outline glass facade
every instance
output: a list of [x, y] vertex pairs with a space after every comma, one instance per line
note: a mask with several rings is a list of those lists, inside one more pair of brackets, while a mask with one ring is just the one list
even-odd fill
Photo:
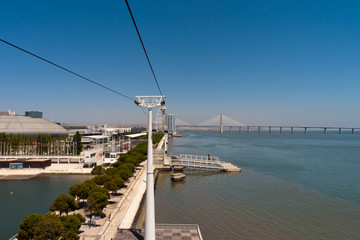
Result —
[[166, 115], [166, 120], [167, 126], [169, 133], [176, 133], [175, 115], [176, 114], [170, 114]]

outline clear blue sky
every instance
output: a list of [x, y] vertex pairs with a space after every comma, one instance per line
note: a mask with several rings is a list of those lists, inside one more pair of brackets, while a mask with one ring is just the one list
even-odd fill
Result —
[[[360, 1], [343, 1], [239, 0], [206, 0], [202, 1], [188, 0], [177, 1], [161, 0], [134, 1], [128, 0], [134, 15], [163, 92], [167, 97], [168, 113], [174, 113], [181, 119], [191, 123], [197, 123], [221, 113], [246, 124], [292, 124], [360, 127], [360, 116], [359, 106], [360, 98]], [[0, 37], [83, 75], [130, 96], [159, 94], [139, 42], [124, 1], [26, 1], [3, 1], [0, 8]], [[146, 123], [146, 117], [131, 101], [97, 87], [8, 46], [0, 42], [0, 89], [1, 95], [0, 110], [11, 109], [22, 115], [26, 110], [43, 110], [45, 118], [68, 123]]]

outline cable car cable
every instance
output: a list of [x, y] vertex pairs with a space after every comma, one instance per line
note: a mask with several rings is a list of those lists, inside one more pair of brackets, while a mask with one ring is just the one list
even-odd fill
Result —
[[92, 80], [88, 78], [74, 72], [70, 70], [55, 63], [41, 57], [24, 49], [13, 44], [2, 39], [0, 39], [0, 41], [6, 44], [24, 52], [35, 57], [52, 65], [70, 73], [85, 80], [94, 84], [105, 89], [110, 91], [123, 97], [127, 98], [131, 100], [135, 101], [137, 100], [133, 98], [119, 92], [103, 85]]
[[158, 82], [152, 66], [146, 50], [141, 37], [137, 26], [131, 10], [127, 0], [125, 0], [127, 7], [133, 22], [135, 28], [140, 41], [144, 52], [146, 57], [154, 78], [159, 91], [161, 95], [162, 97], [163, 95]]

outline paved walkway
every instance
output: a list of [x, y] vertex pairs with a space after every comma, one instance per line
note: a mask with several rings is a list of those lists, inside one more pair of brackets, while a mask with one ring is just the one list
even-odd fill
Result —
[[146, 189], [146, 185], [145, 181], [146, 175], [146, 161], [140, 163], [143, 167], [135, 172], [134, 177], [129, 178], [129, 183], [127, 188], [124, 188], [120, 190], [121, 196], [112, 197], [109, 201], [112, 201], [103, 212], [108, 216], [102, 219], [96, 220], [96, 225], [90, 228], [87, 224], [83, 224], [80, 230], [81, 234], [79, 234], [81, 240], [89, 240], [108, 239], [106, 240], [114, 239], [116, 233], [119, 226], [128, 226], [130, 227], [135, 217], [138, 208], [141, 202], [142, 197]]

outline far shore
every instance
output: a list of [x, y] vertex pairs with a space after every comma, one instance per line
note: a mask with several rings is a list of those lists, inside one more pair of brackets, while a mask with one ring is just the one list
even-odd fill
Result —
[[38, 168], [16, 169], [0, 169], [0, 180], [24, 180], [44, 175], [60, 175], [58, 174], [65, 175], [90, 175], [91, 173], [92, 168], [83, 168], [83, 164], [52, 164], [51, 166], [44, 168], [46, 169]]

